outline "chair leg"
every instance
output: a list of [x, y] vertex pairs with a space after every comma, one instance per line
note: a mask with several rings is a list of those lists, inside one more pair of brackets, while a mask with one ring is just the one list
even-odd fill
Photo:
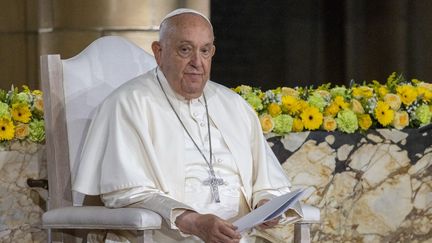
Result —
[[138, 230], [136, 233], [136, 242], [139, 243], [153, 243], [153, 230]]
[[309, 243], [311, 242], [310, 233], [310, 224], [304, 224], [298, 223], [294, 225], [294, 243]]
[[138, 230], [136, 233], [136, 243], [144, 243], [145, 241], [144, 235], [144, 231], [142, 230]]
[[47, 241], [50, 243], [70, 243], [83, 242], [87, 242], [86, 238], [79, 234], [80, 233], [79, 231], [78, 234], [76, 230], [66, 230], [54, 229], [49, 233]]

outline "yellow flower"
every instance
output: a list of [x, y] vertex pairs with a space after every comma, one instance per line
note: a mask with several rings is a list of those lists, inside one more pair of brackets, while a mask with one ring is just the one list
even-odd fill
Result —
[[334, 102], [333, 102], [328, 106], [326, 107], [324, 112], [326, 116], [332, 116], [332, 117], [336, 116], [336, 114], [340, 111], [340, 107]]
[[294, 118], [292, 127], [292, 131], [295, 132], [299, 132], [303, 131], [304, 127], [302, 122], [301, 119], [297, 118]]
[[373, 95], [373, 89], [367, 86], [359, 86], [361, 87], [356, 87], [352, 88], [352, 93], [353, 97], [357, 99], [366, 98], [371, 98]]
[[432, 100], [432, 92], [430, 90], [423, 86], [418, 86], [420, 87], [417, 87], [418, 96], [422, 98], [424, 101], [429, 102]]
[[423, 100], [427, 102], [431, 102], [432, 100], [432, 91], [427, 90], [424, 95], [423, 98]]
[[8, 140], [12, 140], [14, 137], [14, 133], [15, 127], [12, 121], [8, 119], [0, 119], [0, 141]]
[[307, 101], [303, 100], [299, 100], [299, 104], [301, 105], [299, 105], [301, 110], [303, 110], [309, 107], [309, 105]]
[[386, 126], [392, 123], [394, 116], [394, 111], [390, 109], [390, 106], [386, 103], [382, 101], [378, 101], [374, 111], [375, 116], [378, 121], [381, 125]]
[[30, 131], [29, 126], [28, 124], [19, 123], [15, 128], [15, 137], [18, 139], [22, 139], [26, 138], [29, 134]]
[[274, 103], [270, 103], [272, 104], [269, 104], [267, 108], [269, 113], [272, 117], [275, 117], [282, 113], [281, 107], [278, 104]]
[[385, 86], [381, 86], [378, 88], [378, 92], [380, 97], [384, 97], [389, 91], [387, 87]]
[[363, 97], [369, 99], [367, 98], [371, 98], [373, 95], [373, 89], [367, 86], [361, 86], [360, 89]]
[[33, 90], [32, 93], [34, 96], [38, 96], [42, 97], [43, 93], [42, 91], [38, 90]]
[[274, 122], [272, 116], [268, 114], [264, 114], [259, 118], [261, 125], [264, 134], [271, 132], [273, 130], [274, 126]]
[[286, 112], [291, 115], [293, 115], [297, 113], [301, 110], [302, 107], [300, 102], [299, 101], [297, 97], [291, 96], [285, 95], [287, 96], [282, 96], [282, 109]]
[[424, 94], [427, 90], [425, 87], [417, 86], [419, 87], [416, 87], [418, 95], [419, 96], [423, 96]]
[[372, 124], [372, 120], [369, 114], [362, 114], [358, 115], [358, 121], [359, 125], [362, 130], [366, 130], [370, 128]]
[[17, 103], [12, 105], [12, 109], [11, 111], [13, 120], [24, 123], [28, 123], [30, 120], [32, 114], [27, 104], [21, 103]]
[[343, 97], [341, 96], [336, 96], [334, 99], [334, 103], [336, 103], [339, 107], [340, 110], [348, 108], [349, 104], [346, 102], [345, 101]]
[[296, 90], [292, 88], [284, 87], [282, 87], [281, 90], [281, 95], [284, 96], [288, 96], [299, 97], [299, 92]]
[[406, 105], [410, 105], [411, 104], [416, 100], [417, 96], [417, 91], [413, 86], [409, 85], [401, 85], [403, 86], [398, 86], [396, 89], [397, 93], [401, 98], [402, 103]]
[[394, 116], [393, 125], [396, 129], [402, 129], [409, 125], [409, 115], [406, 111], [402, 111], [400, 112], [396, 112]]
[[391, 109], [396, 111], [399, 110], [401, 103], [400, 95], [399, 97], [398, 95], [391, 93], [389, 93], [384, 96], [384, 102], [388, 104], [389, 105]]
[[363, 107], [361, 103], [357, 100], [356, 99], [352, 99], [351, 102], [351, 108], [354, 113], [359, 114], [363, 114], [365, 112]]
[[330, 116], [325, 116], [327, 117], [324, 117], [322, 126], [324, 130], [329, 131], [333, 131], [337, 128], [337, 124], [335, 119], [334, 118]]
[[342, 96], [336, 96], [333, 101], [330, 105], [326, 107], [325, 111], [325, 115], [334, 117], [335, 116], [336, 116], [339, 111], [344, 109], [348, 108], [349, 104], [346, 102]]
[[352, 93], [353, 97], [357, 99], [361, 99], [362, 98], [362, 94], [360, 88], [356, 87], [353, 87], [352, 89]]
[[323, 114], [319, 112], [318, 108], [314, 107], [307, 107], [301, 114], [301, 119], [305, 128], [309, 130], [314, 130], [318, 129], [321, 125], [323, 121]]

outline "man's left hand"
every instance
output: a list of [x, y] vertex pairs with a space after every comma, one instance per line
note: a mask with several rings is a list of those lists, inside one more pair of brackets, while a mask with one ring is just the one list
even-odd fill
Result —
[[[281, 218], [280, 216], [278, 217], [273, 219], [265, 222], [263, 223], [258, 226], [260, 229], [266, 229], [271, 228], [278, 224]], [[268, 199], [263, 199], [258, 202], [257, 207], [259, 207], [268, 202], [270, 200]]]

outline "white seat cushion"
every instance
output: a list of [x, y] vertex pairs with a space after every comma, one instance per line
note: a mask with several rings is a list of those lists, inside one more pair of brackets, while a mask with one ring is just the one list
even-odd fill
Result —
[[305, 204], [302, 204], [301, 207], [303, 214], [303, 219], [297, 223], [319, 223], [320, 221], [320, 211], [317, 207]]
[[112, 209], [101, 206], [88, 206], [78, 207], [75, 206], [71, 207], [67, 207], [50, 210], [48, 212], [44, 213], [42, 219], [44, 228], [65, 229], [112, 229], [135, 230], [156, 229], [160, 229], [161, 223], [161, 217], [156, 213], [149, 210], [137, 208], [122, 208]]

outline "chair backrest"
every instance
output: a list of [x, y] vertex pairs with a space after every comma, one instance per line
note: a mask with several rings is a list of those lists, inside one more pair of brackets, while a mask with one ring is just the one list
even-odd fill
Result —
[[89, 124], [97, 106], [105, 99], [108, 94], [123, 83], [157, 66], [153, 57], [139, 47], [123, 38], [115, 36], [108, 36], [97, 39], [78, 55], [62, 61], [59, 55], [46, 55], [41, 57], [41, 66], [42, 88], [44, 92], [45, 106], [45, 117], [46, 127], [48, 171], [49, 176], [50, 208], [54, 208], [72, 205], [81, 205], [84, 199], [83, 195], [71, 194], [71, 181], [74, 177], [79, 161], [81, 151]]

